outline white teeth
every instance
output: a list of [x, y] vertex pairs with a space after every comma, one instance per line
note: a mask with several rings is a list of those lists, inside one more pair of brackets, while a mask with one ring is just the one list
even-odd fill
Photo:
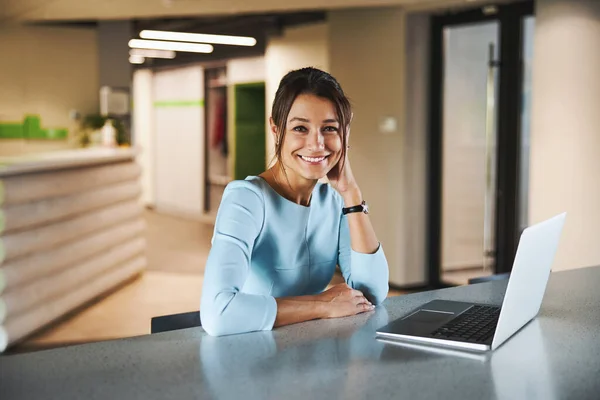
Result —
[[326, 158], [324, 157], [320, 157], [316, 158], [301, 156], [299, 156], [303, 159], [309, 162], [320, 162], [324, 160]]

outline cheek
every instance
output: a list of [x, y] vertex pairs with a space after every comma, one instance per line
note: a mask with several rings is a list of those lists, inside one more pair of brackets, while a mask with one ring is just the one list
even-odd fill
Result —
[[342, 142], [340, 136], [332, 138], [327, 142], [326, 146], [330, 151], [334, 153], [334, 156], [330, 158], [330, 162], [329, 163], [330, 167], [332, 167], [337, 164], [340, 160], [342, 155]]
[[299, 143], [298, 139], [292, 136], [293, 135], [288, 135], [285, 140], [282, 146], [281, 153], [283, 158], [288, 159], [292, 159], [296, 156], [292, 154], [302, 148], [302, 143]]
[[332, 136], [327, 138], [326, 141], [326, 146], [330, 151], [337, 152], [341, 152], [342, 148], [342, 142], [341, 137], [332, 135]]

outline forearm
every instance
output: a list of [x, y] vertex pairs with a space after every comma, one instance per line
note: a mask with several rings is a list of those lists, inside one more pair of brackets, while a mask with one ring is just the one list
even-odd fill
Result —
[[[362, 212], [357, 212], [348, 214], [345, 216], [348, 220], [351, 243], [351, 247], [355, 252], [367, 254], [372, 254], [376, 252], [379, 246], [379, 242], [376, 235], [370, 220], [369, 215]], [[355, 187], [342, 194], [345, 208], [357, 205], [363, 201], [362, 194], [359, 188]]]
[[[368, 215], [363, 213], [352, 213], [344, 216], [340, 224], [340, 255], [338, 261], [345, 279], [350, 286], [363, 292], [368, 299], [374, 304], [380, 304], [387, 297], [389, 274], [387, 262]], [[363, 200], [360, 191], [356, 185], [354, 190], [342, 193], [345, 207], [357, 205]]]
[[324, 317], [323, 313], [324, 307], [323, 302], [317, 300], [316, 296], [309, 295], [305, 296], [278, 298], [275, 299], [277, 304], [277, 313], [274, 325], [274, 327], [278, 327], [302, 322], [322, 318]]

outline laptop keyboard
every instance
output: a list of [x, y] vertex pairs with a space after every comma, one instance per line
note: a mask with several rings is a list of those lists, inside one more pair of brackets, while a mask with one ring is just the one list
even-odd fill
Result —
[[460, 315], [434, 331], [432, 337], [443, 339], [457, 340], [478, 343], [484, 343], [493, 337], [497, 324], [500, 313], [500, 307], [475, 305]]

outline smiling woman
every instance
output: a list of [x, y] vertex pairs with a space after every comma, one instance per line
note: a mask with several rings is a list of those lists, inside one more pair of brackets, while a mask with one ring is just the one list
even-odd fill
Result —
[[[329, 74], [314, 68], [305, 68], [288, 73], [282, 80], [274, 99], [270, 128], [276, 143], [276, 163], [262, 174], [230, 183], [225, 190], [217, 216], [211, 250], [207, 262], [201, 305], [202, 326], [211, 336], [251, 332], [321, 318], [336, 318], [370, 311], [385, 299], [388, 291], [388, 264], [368, 217], [368, 208], [351, 170], [347, 151], [352, 113], [350, 103], [336, 80]], [[346, 282], [324, 291], [333, 276], [337, 264]], [[317, 183], [323, 177], [328, 177], [329, 184]]]

